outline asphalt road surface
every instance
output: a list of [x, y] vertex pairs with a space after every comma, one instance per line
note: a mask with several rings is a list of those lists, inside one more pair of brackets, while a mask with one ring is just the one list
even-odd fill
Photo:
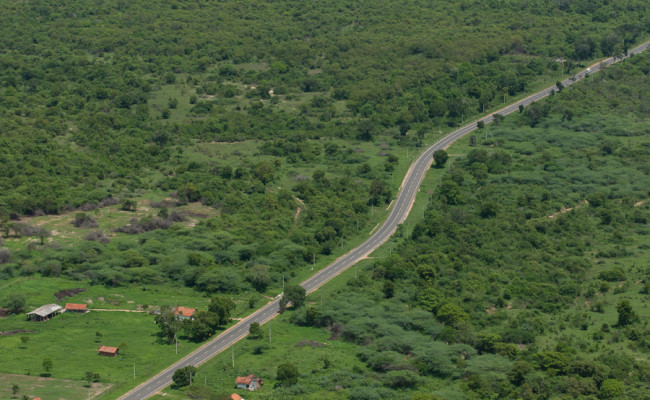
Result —
[[[415, 160], [405, 178], [392, 210], [382, 226], [366, 241], [308, 279], [301, 284], [309, 294], [372, 252], [389, 239], [398, 227], [407, 217], [421, 183], [432, 162], [432, 154], [437, 150], [446, 148], [462, 137], [477, 129], [476, 121], [460, 128], [442, 139], [427, 149]], [[263, 324], [275, 316], [279, 310], [279, 297], [278, 297], [195, 351], [121, 397], [120, 400], [145, 400], [172, 383], [172, 377], [175, 370], [190, 365], [198, 366], [226, 349], [247, 335], [251, 323], [256, 322]], [[548, 96], [558, 88], [552, 86], [493, 113], [481, 119], [486, 124], [491, 122], [495, 113], [505, 115], [518, 111], [520, 105], [526, 106], [533, 102]], [[566, 87], [582, 79], [588, 74], [601, 70], [622, 59], [609, 58], [584, 70], [561, 83]], [[631, 54], [637, 54], [648, 49], [650, 41], [628, 52]]]

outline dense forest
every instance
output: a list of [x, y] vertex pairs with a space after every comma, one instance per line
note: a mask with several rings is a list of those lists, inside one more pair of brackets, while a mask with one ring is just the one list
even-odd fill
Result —
[[[125, 243], [102, 245], [106, 231], [87, 236], [91, 241], [67, 249], [47, 248], [35, 254], [9, 258], [5, 251], [4, 277], [39, 272], [108, 284], [170, 280], [211, 292], [246, 289], [245, 272], [234, 273], [227, 265], [271, 266], [274, 283], [280, 282], [280, 273], [298, 268], [332, 249], [370, 223], [371, 208], [388, 203], [394, 191], [400, 148], [419, 145], [443, 125], [454, 125], [525, 91], [527, 86], [572, 70], [582, 60], [621, 53], [650, 29], [645, 2], [606, 5], [549, 2], [522, 5], [505, 2], [408, 3], [376, 2], [353, 5], [333, 1], [321, 5], [192, 1], [155, 4], [116, 1], [98, 3], [80, 2], [5, 3], [2, 43], [3, 121], [0, 151], [0, 218], [5, 236], [47, 238], [51, 232], [16, 220], [23, 215], [55, 214], [74, 210], [86, 212], [120, 201], [126, 211], [133, 208], [133, 198], [151, 191], [174, 197], [173, 202], [112, 232], [138, 233], [168, 227], [175, 221], [165, 208], [198, 200], [221, 214], [194, 229], [151, 234], [161, 245]], [[213, 143], [257, 140], [246, 158], [237, 150], [208, 150]], [[293, 216], [301, 201], [305, 212], [295, 224]], [[127, 260], [127, 251], [144, 258], [134, 264]], [[369, 154], [364, 142], [382, 146]], [[188, 268], [185, 249], [194, 256]], [[265, 273], [262, 290], [271, 282]], [[394, 26], [404, 28], [396, 36]], [[79, 257], [88, 252], [99, 256]]]
[[[601, 57], [620, 56], [650, 34], [650, 8], [643, 0], [553, 1], [381, 1], [345, 2], [173, 0], [161, 2], [106, 0], [0, 2], [0, 279], [0, 305], [13, 315], [0, 320], [1, 331], [28, 328], [21, 313], [42, 304], [34, 280], [48, 288], [93, 286], [127, 293], [144, 304], [156, 290], [190, 293], [202, 307], [209, 299], [235, 299], [237, 316], [300, 279], [364, 237], [384, 216], [414, 153], [453, 128], [560, 79]], [[313, 302], [282, 317], [301, 327], [314, 327], [354, 347], [355, 368], [317, 372], [321, 383], [290, 385], [250, 396], [319, 396], [340, 383], [343, 398], [458, 398], [647, 397], [648, 211], [648, 57], [642, 54], [476, 132], [475, 147], [458, 144], [421, 220], [397, 232], [404, 236], [389, 258], [379, 260], [321, 308]], [[208, 329], [194, 336], [189, 328], [181, 340], [198, 342], [216, 332]], [[72, 368], [53, 376], [79, 380], [83, 372]], [[21, 364], [11, 349], [7, 367]]]
[[164, 183], [178, 188], [180, 182], [146, 179], [153, 171], [167, 176], [182, 167], [173, 163], [176, 152], [190, 140], [231, 141], [253, 138], [275, 139], [337, 137], [371, 140], [374, 136], [426, 132], [442, 124], [454, 125], [523, 91], [542, 77], [573, 71], [577, 62], [595, 57], [620, 54], [650, 30], [650, 20], [645, 1], [518, 2], [514, 1], [395, 2], [389, 1], [354, 3], [330, 1], [316, 5], [299, 2], [170, 1], [161, 3], [81, 0], [72, 2], [2, 2], [0, 67], [2, 128], [0, 187], [0, 216], [59, 212], [126, 191]]

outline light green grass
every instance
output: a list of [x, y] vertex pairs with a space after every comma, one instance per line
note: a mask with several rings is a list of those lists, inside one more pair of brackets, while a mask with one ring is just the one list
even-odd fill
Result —
[[[235, 368], [232, 364], [233, 351], [228, 349], [200, 367], [197, 373], [195, 382], [200, 385], [206, 384], [221, 393], [238, 393], [248, 399], [266, 399], [277, 398], [272, 389], [275, 383], [276, 369], [279, 364], [290, 362], [299, 368], [301, 376], [298, 384], [311, 386], [315, 385], [311, 377], [321, 373], [355, 369], [367, 370], [364, 364], [355, 357], [356, 346], [339, 340], [327, 340], [330, 335], [325, 329], [298, 327], [287, 322], [292, 311], [288, 311], [265, 325], [263, 329], [265, 334], [264, 338], [256, 340], [245, 339], [234, 345]], [[245, 376], [249, 374], [255, 374], [264, 380], [264, 386], [259, 391], [249, 392], [235, 389], [235, 380], [237, 376]], [[323, 389], [304, 398], [313, 399], [338, 399], [347, 398], [346, 390], [336, 391], [332, 387]], [[184, 398], [180, 391], [168, 388], [162, 391], [168, 394], [161, 398]], [[261, 354], [254, 354], [255, 348], [261, 346], [266, 347]], [[328, 370], [324, 368], [325, 357], [332, 363]], [[295, 346], [303, 341], [313, 341], [303, 346]], [[271, 330], [271, 344], [268, 337], [269, 326]]]
[[[196, 348], [197, 344], [180, 340], [178, 356], [173, 345], [161, 343], [157, 335], [158, 329], [154, 322], [154, 316], [144, 313], [90, 312], [85, 314], [65, 313], [44, 322], [30, 322], [25, 320], [23, 315], [9, 317], [2, 321], [3, 330], [23, 329], [37, 332], [0, 337], [0, 351], [3, 362], [0, 366], [0, 372], [11, 373], [22, 373], [26, 375], [38, 375], [44, 372], [42, 365], [44, 357], [50, 357], [53, 362], [52, 377], [56, 378], [77, 380], [82, 379], [88, 370], [99, 374], [102, 382], [115, 383], [118, 391], [120, 387], [127, 388], [132, 384], [147, 379]], [[129, 347], [118, 357], [99, 356], [97, 350], [101, 344], [118, 347], [125, 342]], [[30, 339], [25, 346], [21, 341], [20, 336], [26, 336]], [[136, 364], [136, 380], [133, 379], [133, 364]], [[99, 338], [95, 335], [98, 330], [103, 335]]]
[[85, 400], [90, 398], [94, 398], [100, 395], [110, 387], [108, 384], [94, 383], [90, 387], [86, 381], [57, 379], [23, 375], [5, 374], [0, 374], [0, 398], [5, 399], [12, 398], [12, 385], [18, 385], [19, 389], [17, 395], [17, 399], [26, 394], [29, 398], [39, 397], [45, 399]]

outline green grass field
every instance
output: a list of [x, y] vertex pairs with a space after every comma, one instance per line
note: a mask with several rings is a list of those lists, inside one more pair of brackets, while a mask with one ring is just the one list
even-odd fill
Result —
[[[0, 398], [4, 399], [19, 398], [25, 395], [29, 398], [39, 397], [43, 399], [78, 400], [84, 400], [101, 396], [106, 390], [110, 389], [111, 384], [93, 383], [91, 387], [87, 382], [78, 380], [60, 379], [21, 375], [0, 373]], [[15, 398], [12, 391], [13, 384], [18, 386], [18, 391]]]

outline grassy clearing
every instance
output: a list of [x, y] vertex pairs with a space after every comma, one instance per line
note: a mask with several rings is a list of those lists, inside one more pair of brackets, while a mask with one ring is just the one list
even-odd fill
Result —
[[[110, 309], [149, 310], [150, 306], [159, 306], [164, 304], [179, 305], [201, 309], [206, 309], [209, 302], [209, 298], [196, 295], [196, 292], [189, 288], [168, 285], [133, 287], [117, 287], [113, 288], [100, 285], [89, 285], [84, 282], [77, 282], [61, 278], [19, 277], [5, 283], [0, 287], [5, 294], [23, 293], [27, 298], [26, 311], [42, 305], [54, 302], [64, 306], [66, 302], [88, 304], [88, 309]], [[86, 291], [70, 298], [65, 298], [59, 301], [54, 295], [59, 290], [85, 288]], [[1, 319], [0, 326], [4, 325]]]
[[94, 383], [90, 387], [87, 382], [76, 380], [70, 380], [38, 377], [10, 374], [0, 374], [0, 398], [7, 399], [12, 398], [12, 385], [18, 385], [19, 389], [17, 396], [21, 397], [26, 394], [29, 398], [39, 397], [45, 399], [83, 400], [100, 396], [112, 386], [100, 383]]
[[[65, 313], [45, 322], [26, 322], [23, 316], [9, 317], [2, 321], [2, 330], [24, 329], [37, 331], [33, 333], [4, 336], [0, 338], [0, 346], [3, 362], [0, 368], [0, 372], [13, 373], [20, 372], [26, 375], [39, 375], [45, 372], [42, 364], [45, 357], [50, 357], [54, 363], [51, 372], [53, 378], [78, 380], [83, 379], [86, 372], [91, 371], [99, 374], [102, 382], [115, 383], [117, 389], [147, 379], [194, 349], [199, 345], [180, 339], [177, 356], [173, 345], [162, 343], [157, 335], [158, 331], [151, 315], [144, 313], [90, 312], [85, 314]], [[118, 347], [125, 343], [127, 344], [118, 357], [106, 357], [98, 355], [97, 350], [101, 344]], [[20, 336], [26, 336], [30, 339], [26, 344], [22, 343]], [[136, 380], [133, 379], [133, 364], [136, 364]]]
[[[48, 355], [53, 361], [52, 377], [66, 379], [82, 379], [87, 371], [99, 373], [102, 382], [109, 382], [116, 385], [110, 389], [110, 398], [117, 397], [135, 385], [149, 378], [201, 345], [190, 342], [183, 336], [179, 336], [177, 356], [174, 346], [160, 341], [153, 316], [146, 312], [124, 312], [119, 310], [147, 311], [163, 304], [182, 305], [205, 310], [209, 302], [209, 297], [198, 296], [190, 288], [167, 286], [156, 286], [145, 288], [128, 287], [109, 288], [102, 286], [89, 286], [59, 278], [19, 278], [2, 284], [1, 291], [9, 295], [18, 292], [25, 294], [28, 300], [27, 311], [41, 305], [53, 302], [63, 305], [67, 302], [84, 303], [89, 304], [89, 309], [104, 309], [116, 311], [91, 311], [85, 314], [65, 313], [45, 322], [30, 322], [25, 320], [24, 314], [0, 319], [0, 331], [28, 330], [33, 332], [0, 337], [0, 356], [3, 361], [0, 366], [0, 372], [38, 375], [44, 372], [42, 366], [43, 358]], [[97, 356], [97, 349], [100, 344], [118, 347], [125, 342], [128, 347], [122, 356], [113, 358]], [[232, 324], [254, 311], [248, 307], [248, 295], [242, 295], [242, 299], [237, 299]], [[87, 291], [58, 302], [53, 293], [63, 289], [71, 289], [86, 286]], [[259, 306], [268, 300], [257, 294], [255, 305]], [[28, 342], [24, 346], [20, 336], [28, 336]], [[136, 381], [133, 380], [133, 367], [136, 363]], [[95, 333], [100, 332], [101, 338]]]
[[[245, 339], [234, 346], [235, 367], [231, 366], [233, 351], [227, 350], [199, 368], [195, 382], [200, 385], [206, 384], [222, 393], [237, 393], [249, 399], [266, 399], [277, 398], [277, 393], [271, 390], [274, 386], [277, 366], [282, 363], [290, 362], [297, 366], [301, 375], [298, 385], [312, 385], [311, 377], [323, 372], [337, 371], [342, 373], [347, 370], [358, 369], [366, 370], [364, 364], [355, 357], [355, 346], [338, 340], [328, 340], [330, 333], [323, 329], [296, 327], [288, 322], [290, 311], [264, 325], [265, 338], [257, 340]], [[265, 381], [263, 388], [255, 392], [249, 392], [235, 389], [234, 381], [237, 376], [243, 376], [254, 373]], [[335, 399], [347, 397], [344, 390], [336, 391], [333, 387], [320, 391], [316, 396], [300, 397], [311, 399]], [[180, 391], [168, 388], [163, 391], [166, 395], [160, 398], [185, 398]], [[269, 326], [271, 330], [271, 343], [268, 338]]]
[[[22, 217], [21, 222], [43, 227], [50, 231], [52, 236], [47, 239], [47, 243], [54, 243], [71, 246], [84, 239], [89, 232], [100, 230], [104, 232], [112, 239], [128, 239], [131, 235], [112, 231], [120, 227], [126, 225], [134, 218], [140, 219], [152, 215], [157, 215], [159, 210], [150, 206], [151, 201], [173, 200], [160, 193], [151, 192], [134, 199], [137, 203], [137, 208], [133, 211], [122, 211], [120, 204], [96, 209], [86, 213], [97, 220], [98, 228], [75, 228], [72, 223], [79, 210], [58, 215], [52, 215], [36, 217]], [[213, 208], [204, 206], [197, 202], [172, 208], [175, 211], [190, 214], [186, 221], [179, 223], [182, 227], [193, 227], [200, 219], [207, 218], [217, 215], [218, 211]], [[17, 249], [26, 248], [31, 242], [40, 243], [39, 238], [27, 237], [18, 238], [14, 237], [2, 238], [9, 249]]]

